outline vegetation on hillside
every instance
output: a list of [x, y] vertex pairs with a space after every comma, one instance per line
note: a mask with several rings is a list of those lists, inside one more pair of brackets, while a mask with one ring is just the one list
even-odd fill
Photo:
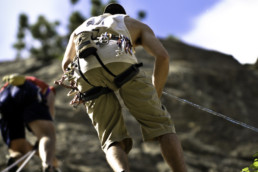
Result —
[[[83, 21], [87, 19], [80, 11], [72, 11], [69, 17], [69, 23], [66, 29], [67, 31], [66, 35], [61, 35], [58, 31], [58, 26], [60, 26], [60, 21], [50, 21], [42, 15], [40, 15], [35, 23], [30, 23], [29, 18], [25, 13], [19, 14], [19, 22], [17, 36], [17, 40], [13, 46], [16, 51], [16, 59], [20, 59], [25, 52], [29, 54], [27, 56], [31, 57], [36, 58], [43, 61], [48, 61], [52, 59], [61, 58], [64, 52], [70, 35], [76, 27], [78, 27]], [[109, 0], [107, 4], [105, 4], [100, 0], [91, 0], [91, 16], [101, 15], [105, 6], [110, 3], [120, 3], [116, 0]], [[146, 17], [146, 13], [143, 11], [138, 11], [138, 19], [142, 19]], [[80, 0], [70, 0], [71, 6], [75, 6]]]

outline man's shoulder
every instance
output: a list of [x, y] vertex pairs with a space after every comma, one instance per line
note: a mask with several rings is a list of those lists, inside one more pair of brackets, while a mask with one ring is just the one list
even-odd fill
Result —
[[147, 29], [150, 28], [148, 25], [138, 20], [128, 16], [127, 18], [126, 16], [124, 21], [128, 29], [132, 31], [135, 30], [133, 31], [137, 30], [142, 31]]
[[138, 27], [141, 26], [148, 26], [146, 24], [136, 19], [129, 16], [126, 16], [124, 20], [125, 22], [126, 23], [133, 24], [133, 25]]

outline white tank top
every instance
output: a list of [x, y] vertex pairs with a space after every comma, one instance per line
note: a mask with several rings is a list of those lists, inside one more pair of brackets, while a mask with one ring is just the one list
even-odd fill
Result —
[[[116, 15], [104, 14], [99, 16], [90, 18], [77, 28], [74, 32], [76, 35], [82, 32], [87, 31], [91, 31], [94, 29], [100, 29], [99, 33], [103, 33], [106, 32], [118, 35], [122, 35], [127, 37], [131, 41], [131, 37], [127, 28], [124, 22], [124, 18], [128, 15], [124, 15], [118, 14]], [[104, 64], [106, 64], [116, 62], [122, 62], [134, 64], [138, 62], [134, 54], [124, 53], [122, 53], [118, 55], [115, 50], [118, 50], [117, 40], [110, 40], [109, 43], [102, 46], [96, 45], [99, 47], [98, 48], [97, 52]], [[79, 59], [80, 61], [80, 66], [83, 73], [94, 68], [101, 67], [101, 66], [97, 60], [96, 57], [91, 55], [92, 56], [89, 56], [85, 59]]]

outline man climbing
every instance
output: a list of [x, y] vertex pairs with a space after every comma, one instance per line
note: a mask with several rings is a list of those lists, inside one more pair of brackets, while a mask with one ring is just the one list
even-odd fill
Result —
[[[56, 144], [55, 128], [53, 123], [53, 119], [51, 115], [54, 115], [54, 105], [54, 98], [53, 91], [55, 90], [42, 81], [34, 77], [15, 74], [4, 76], [2, 80], [6, 82], [0, 91], [0, 106], [1, 120], [0, 124], [2, 136], [5, 143], [7, 144], [10, 158], [9, 159], [8, 165], [10, 165], [22, 156], [33, 149], [33, 147], [29, 141], [28, 142], [25, 136], [25, 126], [37, 137], [38, 143], [38, 153], [42, 163], [42, 172], [56, 172], [60, 171], [58, 168], [58, 163], [55, 157], [55, 142]], [[11, 169], [11, 171], [15, 171], [19, 168], [17, 166]], [[51, 105], [50, 108], [47, 104], [48, 99]]]
[[[183, 156], [181, 145], [176, 135], [175, 129], [170, 115], [161, 103], [160, 98], [168, 75], [169, 67], [169, 56], [167, 52], [160, 42], [155, 36], [150, 27], [143, 23], [128, 16], [122, 6], [118, 4], [109, 4], [105, 9], [103, 15], [89, 18], [72, 33], [63, 58], [62, 65], [64, 76], [58, 83], [62, 86], [62, 82], [66, 76], [70, 82], [71, 94], [77, 94], [71, 103], [84, 103], [88, 114], [98, 134], [102, 148], [106, 155], [107, 160], [114, 171], [119, 172], [123, 171], [128, 172], [129, 168], [127, 155], [132, 147], [132, 139], [129, 135], [125, 126], [121, 110], [121, 106], [115, 92], [119, 93], [129, 111], [136, 119], [140, 125], [144, 141], [157, 140], [160, 144], [162, 154], [164, 158], [173, 171], [178, 172], [185, 172], [186, 168]], [[142, 64], [138, 62], [134, 52], [135, 46], [141, 46], [151, 55], [155, 57], [154, 71], [152, 80], [139, 68]]]

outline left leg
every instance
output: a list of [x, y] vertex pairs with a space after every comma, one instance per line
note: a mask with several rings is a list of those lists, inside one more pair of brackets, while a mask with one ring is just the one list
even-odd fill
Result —
[[[7, 166], [9, 166], [15, 162], [17, 160], [28, 152], [32, 150], [33, 148], [33, 146], [24, 138], [18, 138], [10, 141], [10, 143], [8, 147], [9, 157], [7, 162]], [[16, 171], [18, 168], [22, 163], [21, 161], [20, 163], [13, 167], [11, 171]]]
[[159, 137], [159, 141], [163, 157], [170, 167], [176, 172], [187, 172], [186, 167], [183, 155], [183, 151], [180, 142], [175, 133], [170, 133], [172, 134], [166, 134]]
[[24, 138], [17, 138], [19, 139], [15, 139], [10, 142], [10, 145], [8, 151], [9, 151], [10, 157], [16, 158], [20, 156], [25, 154], [31, 150], [32, 150], [33, 146]]
[[154, 87], [151, 82], [151, 78], [147, 77], [141, 72], [133, 79], [134, 83], [130, 81], [123, 86], [120, 90], [120, 94], [123, 99], [125, 104], [131, 113], [137, 120], [141, 125], [142, 133], [145, 141], [149, 140], [153, 140], [154, 138], [158, 138], [161, 146], [161, 150], [164, 158], [171, 168], [172, 169], [177, 172], [186, 172], [186, 168], [184, 163], [182, 150], [181, 145], [175, 133], [174, 125], [170, 115], [166, 109], [162, 104], [160, 100]]

